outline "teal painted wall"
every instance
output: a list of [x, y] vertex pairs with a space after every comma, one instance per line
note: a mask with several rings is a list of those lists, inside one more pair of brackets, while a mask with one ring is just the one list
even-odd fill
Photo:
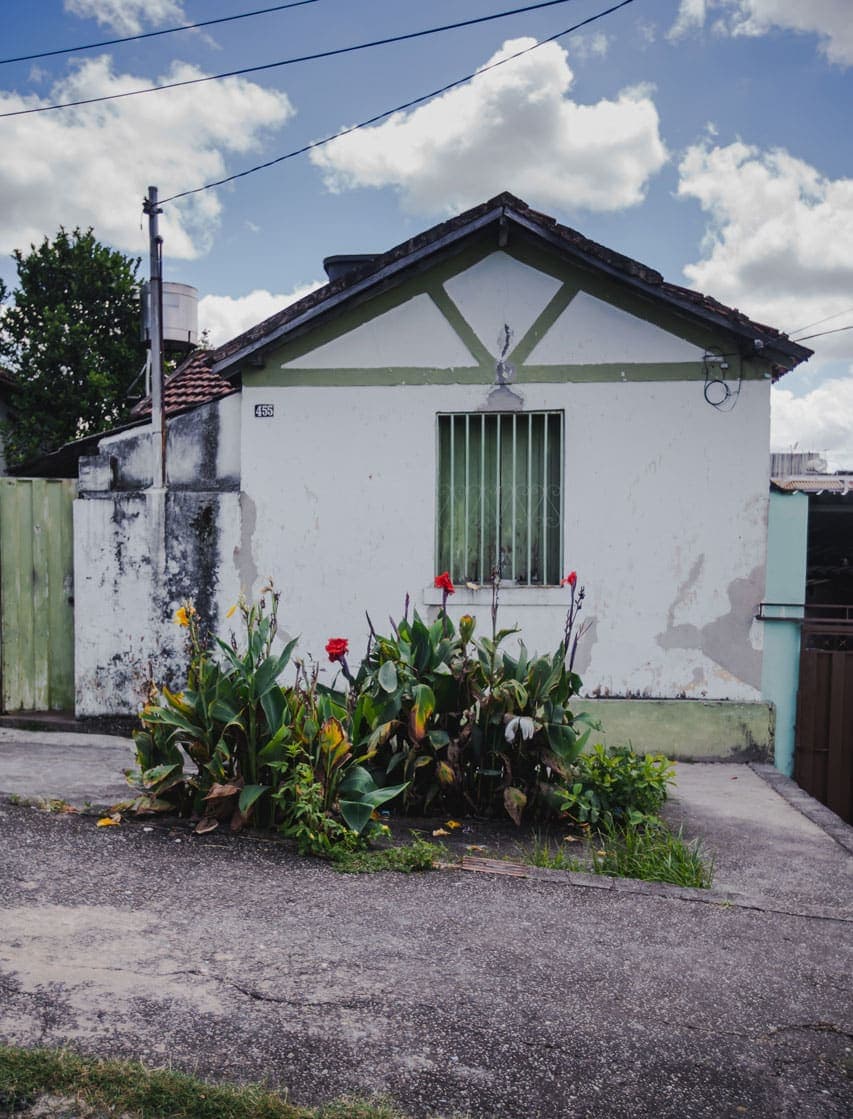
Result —
[[[775, 766], [788, 776], [793, 776], [796, 709], [798, 683], [802, 609], [771, 607], [766, 610], [768, 618], [764, 623], [764, 648], [762, 674], [762, 695], [775, 706]], [[769, 510], [767, 566], [765, 603], [803, 604], [805, 592], [808, 514], [809, 503], [807, 494], [771, 492]]]

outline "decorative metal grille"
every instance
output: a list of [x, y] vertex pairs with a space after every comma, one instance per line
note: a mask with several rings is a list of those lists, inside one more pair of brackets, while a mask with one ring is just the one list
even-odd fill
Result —
[[438, 415], [438, 507], [437, 556], [438, 570], [448, 570], [455, 582], [488, 583], [493, 569], [498, 568], [503, 580], [521, 585], [557, 585], [561, 577], [564, 439], [563, 412], [531, 412], [527, 413], [487, 413]]

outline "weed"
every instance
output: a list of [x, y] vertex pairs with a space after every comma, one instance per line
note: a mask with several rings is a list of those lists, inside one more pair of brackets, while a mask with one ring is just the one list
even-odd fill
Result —
[[377, 850], [356, 849], [352, 850], [339, 849], [333, 852], [332, 865], [338, 870], [345, 873], [373, 873], [383, 871], [394, 871], [408, 873], [433, 869], [438, 861], [444, 854], [443, 847], [415, 837], [411, 843], [400, 846]]
[[698, 840], [685, 842], [681, 829], [673, 833], [662, 820], [651, 820], [639, 826], [618, 827], [611, 822], [605, 822], [598, 835], [601, 847], [593, 851], [593, 870], [596, 874], [635, 878], [647, 881], [664, 882], [685, 887], [710, 888], [713, 878], [713, 860], [705, 855]]
[[565, 843], [553, 843], [549, 838], [536, 835], [530, 848], [521, 849], [523, 861], [529, 865], [543, 868], [567, 871], [582, 871], [588, 868], [577, 856], [568, 850]]
[[12, 805], [22, 807], [32, 807], [50, 814], [76, 814], [79, 810], [61, 798], [41, 798], [23, 797], [17, 794], [12, 794], [7, 801]]

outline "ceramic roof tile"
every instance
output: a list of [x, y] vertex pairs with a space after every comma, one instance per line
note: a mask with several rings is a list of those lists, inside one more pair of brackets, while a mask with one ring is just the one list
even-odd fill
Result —
[[[233, 385], [217, 374], [210, 371], [212, 350], [196, 350], [165, 380], [164, 393], [166, 414], [171, 415], [195, 406], [209, 402], [237, 391]], [[151, 400], [150, 396], [138, 402], [132, 410], [132, 415], [139, 417], [149, 415], [151, 411]]]

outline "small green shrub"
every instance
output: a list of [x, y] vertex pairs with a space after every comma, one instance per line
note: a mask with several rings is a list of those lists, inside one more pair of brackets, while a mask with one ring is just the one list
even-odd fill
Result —
[[576, 823], [595, 825], [600, 823], [637, 824], [657, 816], [666, 799], [668, 786], [674, 782], [674, 766], [662, 755], [639, 755], [628, 746], [606, 748], [599, 743], [577, 759], [566, 787], [560, 793], [562, 814]]
[[593, 850], [593, 871], [597, 874], [640, 879], [646, 881], [663, 882], [685, 887], [711, 888], [714, 872], [713, 861], [705, 855], [698, 840], [685, 842], [681, 829], [674, 834], [662, 820], [651, 820], [637, 826], [631, 825], [619, 827], [610, 820], [604, 823], [597, 838], [602, 847]]

